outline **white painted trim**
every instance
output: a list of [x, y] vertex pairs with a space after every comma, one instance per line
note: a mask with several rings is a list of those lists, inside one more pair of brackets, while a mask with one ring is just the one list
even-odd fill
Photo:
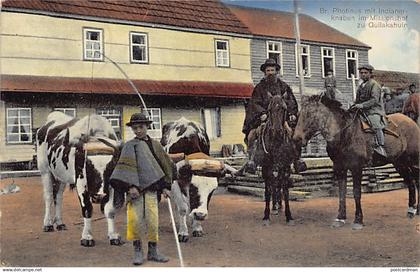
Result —
[[[229, 68], [230, 66], [230, 49], [229, 40], [220, 39], [216, 39], [214, 40], [215, 56], [215, 63], [216, 67], [220, 67]], [[217, 54], [218, 52], [227, 53], [227, 64], [220, 64]], [[217, 48], [217, 43], [220, 42], [226, 43], [226, 50], [218, 49]]]
[[[356, 73], [355, 78], [358, 79], [359, 79], [359, 73], [358, 68], [359, 64], [358, 59], [358, 55], [359, 55], [357, 50], [350, 49], [346, 49], [345, 51], [346, 63], [345, 61], [346, 69], [346, 78], [351, 80], [351, 77], [348, 77], [349, 70], [348, 69], [348, 60], [351, 59], [356, 61]], [[355, 58], [348, 58], [348, 52], [355, 52]]]
[[207, 134], [209, 138], [209, 140], [214, 140], [220, 137], [219, 133], [219, 131], [221, 135], [221, 113], [218, 108], [219, 107], [205, 107], [201, 109], [201, 117], [204, 129], [205, 129]]
[[[148, 130], [149, 134], [152, 138], [159, 139], [159, 141], [162, 136], [162, 119], [161, 108], [148, 108], [149, 114], [153, 121], [153, 117], [158, 117], [159, 119], [158, 124], [159, 122], [159, 128], [154, 129], [150, 129]], [[158, 112], [158, 114], [156, 115], [152, 114], [154, 113], [152, 112], [157, 110]]]
[[[63, 112], [63, 113], [73, 117], [76, 117], [77, 115], [76, 108], [74, 107], [54, 107], [53, 109], [54, 111], [58, 111]], [[66, 111], [74, 111], [74, 116], [67, 114]]]
[[[6, 143], [9, 144], [15, 144], [32, 143], [32, 136], [33, 138], [32, 131], [32, 120], [33, 122], [32, 114], [32, 110], [31, 108], [21, 107], [7, 107], [6, 110]], [[18, 115], [17, 117], [19, 121], [18, 126], [19, 132], [17, 133], [9, 133], [8, 131], [8, 127], [12, 127], [16, 126], [15, 124], [11, 125], [10, 126], [8, 122], [9, 118], [9, 110], [18, 110]], [[21, 133], [20, 130], [20, 110], [29, 110], [29, 114], [28, 118], [30, 119], [28, 124], [23, 124], [25, 125], [29, 125], [29, 132], [27, 133]], [[13, 135], [19, 135], [19, 140], [17, 141], [10, 141], [8, 140], [8, 136], [12, 134]], [[28, 134], [28, 138], [30, 138], [26, 141], [21, 141], [20, 139], [20, 135], [22, 134]]]
[[[333, 75], [336, 76], [335, 56], [335, 48], [331, 47], [321, 47], [321, 60], [322, 74], [322, 78], [325, 78], [325, 72], [324, 61], [324, 57], [328, 58], [332, 58], [333, 64]], [[324, 56], [324, 49], [327, 49], [332, 50], [332, 56], [328, 56]]]
[[[307, 47], [308, 51], [306, 54], [302, 54], [302, 55], [307, 56], [308, 60], [308, 75], [304, 75], [304, 78], [309, 78], [312, 76], [311, 72], [310, 49], [310, 45], [308, 44], [301, 44], [301, 47]], [[297, 49], [297, 45], [295, 42], [295, 63], [296, 77], [299, 77], [298, 68], [298, 57], [301, 57], [300, 51], [299, 53]]]
[[[103, 61], [104, 47], [104, 36], [103, 29], [86, 27], [84, 27], [82, 28], [83, 36], [82, 40], [83, 42], [83, 60], [88, 61]], [[87, 50], [86, 45], [87, 40], [86, 38], [86, 34], [88, 31], [93, 32], [98, 32], [99, 34], [100, 39], [98, 42], [100, 45], [100, 50], [99, 48], [100, 56], [99, 58], [92, 57], [88, 57], [86, 54]], [[94, 52], [99, 50], [92, 50]]]
[[[282, 42], [280, 41], [266, 40], [266, 56], [267, 60], [269, 57], [269, 53], [279, 53], [280, 55], [280, 64], [279, 62], [280, 68], [280, 75], [283, 76], [283, 53]], [[269, 43], [278, 44], [279, 44], [280, 48], [280, 51], [270, 51], [269, 48]]]
[[[113, 106], [110, 107], [100, 107], [96, 109], [96, 113], [101, 116], [107, 119], [114, 131], [118, 128], [118, 132], [121, 134], [116, 136], [122, 137], [122, 109], [117, 107], [111, 107]], [[118, 122], [118, 126], [113, 126], [111, 122], [111, 121], [115, 121], [116, 119]], [[99, 112], [102, 111], [104, 112]]]
[[[148, 38], [148, 34], [143, 32], [139, 32], [131, 31], [129, 34], [129, 47], [130, 53], [129, 51], [130, 61], [132, 63], [136, 63], [145, 64], [149, 63], [149, 49]], [[145, 47], [145, 60], [135, 60], [133, 57], [133, 46]], [[142, 36], [145, 38], [145, 44], [142, 45], [138, 44], [133, 44], [133, 35]]]

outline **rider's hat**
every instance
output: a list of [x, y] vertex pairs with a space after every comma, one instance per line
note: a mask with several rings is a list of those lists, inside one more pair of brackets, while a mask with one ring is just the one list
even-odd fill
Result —
[[368, 64], [365, 64], [360, 66], [359, 65], [358, 70], [366, 69], [364, 70], [373, 71], [374, 69], [374, 67], [372, 65]]
[[280, 69], [280, 65], [276, 63], [277, 62], [273, 59], [270, 58], [266, 60], [265, 63], [260, 66], [260, 70], [263, 72], [265, 72], [266, 67], [276, 67], [276, 71], [279, 71]]

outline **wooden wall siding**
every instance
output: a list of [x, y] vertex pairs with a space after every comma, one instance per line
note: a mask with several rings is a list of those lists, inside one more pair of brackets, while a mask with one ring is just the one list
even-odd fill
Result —
[[[340, 47], [324, 45], [312, 43], [307, 43], [303, 42], [302, 44], [310, 45], [310, 59], [311, 77], [305, 79], [305, 87], [318, 90], [324, 90], [324, 79], [322, 76], [322, 70], [321, 47], [330, 47], [334, 48], [335, 60], [335, 68], [337, 83], [337, 88], [344, 93], [350, 98], [352, 97], [352, 81], [346, 78], [346, 57], [345, 53], [346, 49], [355, 49], [351, 47]], [[298, 93], [299, 79], [296, 75], [295, 42], [278, 40], [282, 42], [283, 64], [282, 70], [283, 74], [281, 78], [293, 88], [296, 93]], [[266, 48], [266, 43], [267, 39], [251, 39], [251, 60], [252, 80], [255, 85], [260, 81], [264, 74], [260, 70], [260, 66], [265, 60], [267, 55]], [[356, 49], [358, 51], [359, 65], [362, 64], [368, 63], [368, 51], [365, 49]]]
[[260, 70], [260, 66], [265, 62], [267, 53], [266, 44], [266, 40], [255, 39], [251, 39], [251, 67], [252, 79], [255, 86], [259, 81], [260, 81], [263, 76], [263, 74]]
[[[324, 79], [322, 73], [321, 47], [328, 47], [334, 48], [335, 75], [337, 82], [337, 89], [342, 92], [344, 96], [337, 95], [337, 97], [344, 105], [348, 105], [352, 98], [353, 93], [351, 80], [347, 79], [346, 56], [346, 49], [355, 49], [350, 47], [341, 47], [324, 45], [313, 43], [307, 43], [303, 42], [302, 44], [310, 46], [310, 68], [311, 76], [304, 79], [305, 89], [309, 89], [317, 91], [324, 90]], [[294, 42], [278, 40], [282, 43], [282, 74], [281, 79], [291, 86], [294, 91], [296, 98], [300, 103], [299, 86], [299, 79], [296, 75], [296, 55]], [[261, 79], [264, 75], [260, 70], [260, 65], [267, 59], [267, 53], [266, 42], [273, 39], [258, 39], [256, 38], [251, 40], [251, 63], [252, 79], [255, 86]], [[302, 157], [314, 157], [327, 156], [326, 149], [326, 141], [320, 136], [311, 140], [306, 147], [302, 149]], [[368, 63], [368, 51], [365, 49], [357, 49], [358, 53], [358, 59], [359, 65]]]

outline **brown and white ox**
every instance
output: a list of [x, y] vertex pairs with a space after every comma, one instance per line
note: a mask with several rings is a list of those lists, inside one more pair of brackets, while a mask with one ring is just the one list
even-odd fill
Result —
[[[199, 237], [203, 235], [203, 229], [201, 223], [208, 215], [208, 207], [212, 194], [218, 185], [218, 181], [217, 177], [212, 177], [196, 175], [183, 166], [182, 161], [177, 163], [178, 173], [181, 172], [182, 178], [173, 182], [171, 190], [171, 198], [175, 204], [177, 213], [179, 217], [179, 223], [178, 238], [180, 242], [187, 242], [189, 238], [189, 234], [187, 224], [187, 214], [192, 220], [193, 237]], [[183, 117], [176, 121], [168, 123], [163, 126], [161, 143], [166, 151], [170, 154], [183, 153], [187, 155], [194, 153], [201, 152], [209, 155], [210, 145], [209, 139], [204, 128], [199, 124]], [[190, 177], [185, 178], [186, 175]]]
[[[67, 184], [76, 189], [81, 207], [84, 220], [84, 226], [81, 239], [81, 245], [89, 247], [95, 245], [92, 233], [92, 220], [93, 202], [101, 200], [101, 208], [107, 220], [108, 226], [108, 236], [111, 245], [121, 245], [120, 235], [115, 230], [114, 219], [117, 209], [121, 208], [124, 202], [124, 195], [115, 193], [109, 185], [109, 178], [114, 168], [119, 155], [119, 142], [113, 129], [106, 119], [97, 115], [87, 116], [81, 119], [73, 118], [60, 112], [53, 112], [48, 115], [46, 123], [37, 131], [36, 138], [38, 164], [44, 189], [45, 213], [43, 225], [43, 230], [47, 232], [54, 231], [54, 223], [57, 230], [65, 230], [67, 226], [63, 223], [62, 216], [63, 193]], [[101, 148], [94, 148], [93, 152], [88, 152], [88, 147], [93, 140], [97, 140], [95, 145]]]

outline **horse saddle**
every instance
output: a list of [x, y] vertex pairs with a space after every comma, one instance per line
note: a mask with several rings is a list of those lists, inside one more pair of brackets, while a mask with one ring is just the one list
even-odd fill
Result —
[[[396, 138], [400, 137], [399, 132], [398, 126], [395, 122], [391, 120], [387, 117], [385, 117], [386, 119], [387, 126], [383, 129], [384, 133], [395, 136]], [[368, 133], [374, 133], [373, 129], [372, 129], [367, 121], [362, 118], [360, 118], [363, 132]]]

